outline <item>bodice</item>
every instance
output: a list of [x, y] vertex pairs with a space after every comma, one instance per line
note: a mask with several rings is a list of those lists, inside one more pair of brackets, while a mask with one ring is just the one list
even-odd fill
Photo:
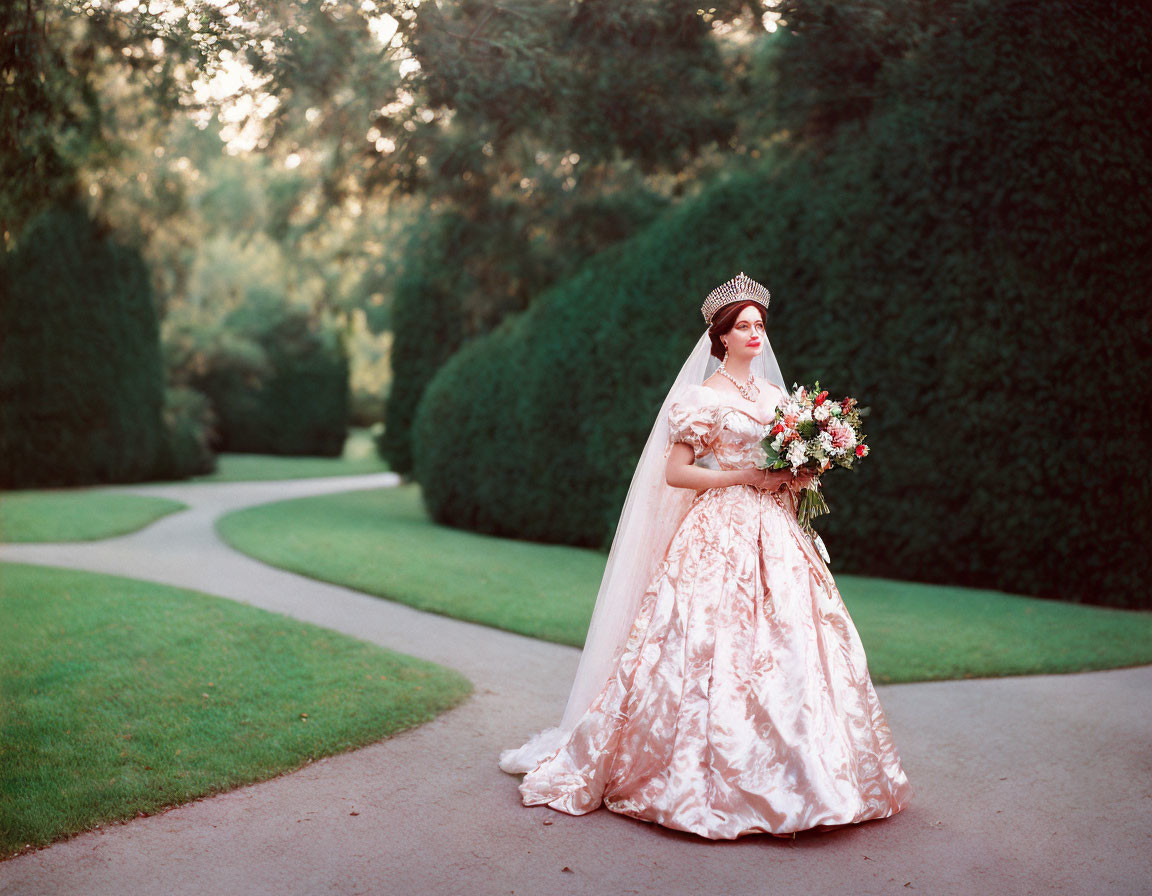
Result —
[[[697, 461], [711, 453], [719, 469], [742, 469], [763, 465], [765, 457], [761, 443], [768, 430], [770, 413], [761, 419], [742, 409], [724, 403], [722, 395], [703, 385], [689, 387], [669, 407], [669, 444], [686, 443], [692, 447]], [[777, 401], [783, 401], [784, 396], [777, 393]]]
[[718, 427], [709, 447], [720, 469], [742, 469], [754, 466], [762, 466], [766, 460], [762, 445], [768, 426], [741, 409], [729, 406], [721, 406], [717, 408]]

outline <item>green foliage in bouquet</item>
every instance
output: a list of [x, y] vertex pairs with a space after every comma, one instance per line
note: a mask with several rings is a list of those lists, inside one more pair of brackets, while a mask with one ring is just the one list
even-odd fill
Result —
[[809, 439], [817, 435], [818, 428], [815, 422], [811, 421], [803, 421], [797, 426], [797, 430], [805, 439]]
[[[1139, 187], [1152, 179], [1152, 120], [1132, 112], [1149, 104], [1146, 70], [1152, 62], [1152, 9], [1137, 5], [1088, 8], [1069, 0], [1034, 6], [984, 1], [928, 9], [912, 23], [896, 0], [871, 0], [849, 6], [794, 2], [771, 55], [776, 86], [750, 114], [776, 115], [797, 138], [766, 151], [763, 168], [733, 175], [672, 210], [634, 238], [594, 258], [574, 276], [539, 296], [527, 312], [467, 346], [439, 371], [416, 411], [415, 470], [436, 520], [498, 534], [586, 545], [607, 545], [645, 436], [679, 364], [700, 332], [699, 304], [710, 289], [744, 269], [771, 288], [770, 338], [788, 380], [826, 382], [830, 390], [867, 401], [871, 460], [857, 475], [830, 479], [835, 509], [821, 528], [839, 569], [870, 575], [989, 588], [1114, 606], [1152, 606], [1146, 583], [1152, 575], [1152, 492], [1136, 466], [1152, 449], [1147, 427], [1130, 426], [1122, 439], [1100, 431], [1101, 403], [1123, 395], [1126, 408], [1152, 407], [1152, 338], [1146, 301], [1152, 278], [1152, 193]], [[845, 68], [838, 36], [851, 32], [853, 64]]]

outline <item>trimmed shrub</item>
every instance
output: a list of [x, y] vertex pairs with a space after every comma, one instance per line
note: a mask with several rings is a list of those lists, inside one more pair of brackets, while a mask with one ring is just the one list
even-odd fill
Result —
[[169, 387], [165, 392], [165, 403], [163, 411], [164, 431], [155, 474], [156, 478], [177, 478], [210, 473], [216, 469], [216, 457], [210, 447], [214, 437], [215, 417], [209, 399], [201, 393], [187, 387]]
[[221, 427], [221, 449], [226, 451], [294, 455], [340, 456], [346, 441], [349, 411], [349, 364], [339, 330], [315, 318], [307, 309], [288, 307], [270, 297], [247, 303], [228, 317], [227, 325], [249, 336], [264, 349], [272, 373], [257, 389], [220, 390], [213, 395]]
[[172, 382], [200, 391], [209, 398], [215, 418], [212, 447], [220, 452], [337, 456], [344, 450], [349, 416], [349, 362], [340, 331], [305, 308], [293, 306], [274, 293], [253, 290], [239, 307], [218, 319], [174, 314], [166, 323], [165, 340]]
[[[576, 276], [541, 296], [526, 313], [462, 349], [431, 382], [414, 421], [416, 471], [434, 519], [501, 535], [586, 545], [607, 545], [644, 437], [678, 365], [703, 327], [697, 310], [706, 292], [741, 269], [770, 286], [770, 336], [786, 377], [857, 397], [873, 410], [865, 423], [874, 454], [854, 473], [828, 477], [830, 515], [816, 520], [838, 569], [873, 575], [992, 588], [1089, 603], [1148, 608], [1152, 519], [1148, 477], [1128, 472], [1152, 446], [1152, 433], [1141, 421], [1152, 375], [1152, 321], [1146, 309], [1152, 278], [1152, 123], [1134, 111], [1146, 107], [1151, 30], [1130, 9], [1090, 10], [1070, 1], [1043, 5], [976, 2], [957, 7], [948, 27], [929, 29], [917, 50], [894, 57], [874, 79], [877, 106], [859, 121], [850, 118], [822, 142], [778, 151], [761, 172], [738, 175], [685, 203], [636, 238], [594, 259]], [[1137, 422], [1115, 419], [1131, 409]]]
[[413, 468], [411, 427], [418, 404], [435, 372], [468, 340], [491, 330], [505, 317], [526, 307], [532, 296], [578, 270], [581, 263], [601, 247], [616, 243], [656, 219], [667, 203], [663, 198], [632, 186], [589, 199], [577, 195], [549, 202], [548, 211], [535, 214], [512, 199], [489, 199], [480, 213], [467, 217], [451, 210], [419, 222], [410, 233], [391, 312], [393, 377], [378, 450], [396, 473], [409, 474]]
[[82, 201], [72, 200], [49, 209], [31, 222], [0, 266], [0, 488], [60, 486], [141, 480], [152, 476], [162, 438], [163, 375], [157, 323], [148, 269], [138, 250], [116, 243], [109, 232], [90, 217]]
[[412, 471], [411, 423], [425, 388], [436, 372], [470, 335], [471, 327], [464, 322], [462, 296], [476, 288], [465, 270], [452, 264], [451, 257], [461, 250], [455, 237], [466, 225], [455, 216], [443, 215], [408, 235], [403, 272], [392, 304], [391, 321], [394, 337], [391, 350], [392, 380], [385, 408], [385, 426], [378, 440], [378, 451], [393, 470], [406, 475]]

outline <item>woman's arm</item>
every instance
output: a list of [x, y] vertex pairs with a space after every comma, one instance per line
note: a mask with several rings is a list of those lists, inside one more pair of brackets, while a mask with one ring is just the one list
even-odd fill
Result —
[[666, 480], [669, 486], [700, 491], [712, 488], [744, 484], [772, 491], [784, 487], [793, 481], [791, 470], [771, 471], [752, 468], [737, 470], [713, 470], [695, 465], [693, 447], [686, 443], [677, 443], [672, 446], [666, 465]]

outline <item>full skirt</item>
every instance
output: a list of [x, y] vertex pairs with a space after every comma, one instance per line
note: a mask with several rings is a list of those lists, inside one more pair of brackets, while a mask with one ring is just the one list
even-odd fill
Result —
[[791, 499], [745, 486], [711, 489], [696, 496], [643, 600], [612, 676], [560, 748], [525, 775], [520, 787], [523, 802], [581, 816], [603, 805], [612, 811], [712, 839], [732, 839], [751, 833], [786, 835], [806, 829], [824, 829], [894, 815], [913, 794], [869, 674], [862, 643], [828, 569], [798, 525]]

